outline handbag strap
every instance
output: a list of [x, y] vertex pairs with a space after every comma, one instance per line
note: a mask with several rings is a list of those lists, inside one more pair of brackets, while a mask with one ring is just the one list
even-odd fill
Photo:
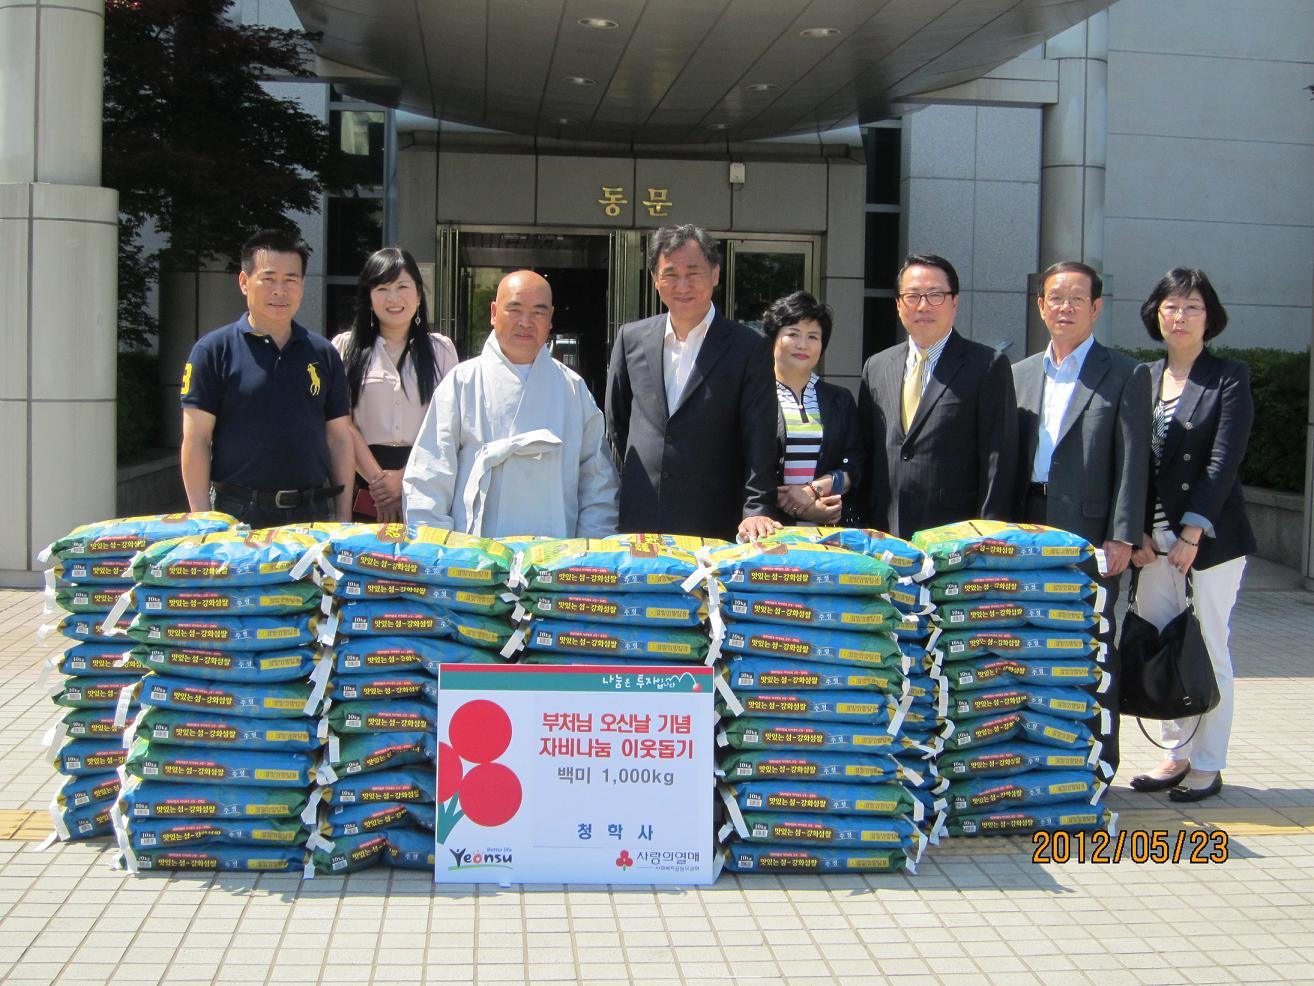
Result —
[[1141, 732], [1148, 741], [1154, 746], [1161, 750], [1168, 751], [1177, 749], [1191, 742], [1199, 729], [1203, 716], [1196, 716], [1196, 724], [1190, 736], [1175, 746], [1165, 746], [1155, 741], [1149, 734], [1145, 727], [1142, 719], [1138, 716], [1136, 720]]

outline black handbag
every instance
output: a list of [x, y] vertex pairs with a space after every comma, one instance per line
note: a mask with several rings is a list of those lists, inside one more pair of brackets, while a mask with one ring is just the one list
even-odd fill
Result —
[[1194, 609], [1191, 580], [1187, 578], [1187, 607], [1161, 630], [1134, 612], [1139, 570], [1132, 575], [1127, 612], [1123, 621], [1120, 645], [1122, 676], [1119, 705], [1121, 713], [1147, 719], [1170, 720], [1202, 715], [1217, 705], [1220, 697], [1212, 666]]

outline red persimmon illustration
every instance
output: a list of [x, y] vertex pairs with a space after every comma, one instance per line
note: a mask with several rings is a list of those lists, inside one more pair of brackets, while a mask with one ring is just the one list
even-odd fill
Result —
[[480, 826], [499, 826], [510, 820], [519, 809], [522, 799], [522, 787], [514, 772], [504, 765], [496, 763], [481, 763], [470, 769], [460, 783], [460, 797], [461, 807], [466, 817]]
[[512, 730], [511, 722], [505, 711], [496, 703], [482, 699], [468, 702], [455, 711], [449, 722], [448, 732], [451, 745], [462, 758], [472, 763], [483, 764], [494, 760], [506, 751], [511, 740]]
[[438, 761], [438, 781], [437, 802], [443, 803], [456, 794], [462, 780], [463, 771], [460, 757], [448, 743], [440, 743]]

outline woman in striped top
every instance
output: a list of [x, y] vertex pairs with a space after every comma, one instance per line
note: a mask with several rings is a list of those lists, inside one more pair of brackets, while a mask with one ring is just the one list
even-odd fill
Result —
[[1186, 608], [1188, 577], [1198, 619], [1220, 692], [1219, 704], [1197, 720], [1163, 722], [1160, 733], [1167, 757], [1152, 771], [1132, 778], [1131, 787], [1141, 791], [1169, 790], [1171, 800], [1190, 802], [1213, 796], [1221, 790], [1233, 709], [1233, 672], [1229, 649], [1229, 622], [1248, 554], [1257, 548], [1247, 517], [1238, 472], [1249, 438], [1254, 411], [1246, 365], [1217, 358], [1204, 345], [1227, 325], [1227, 314], [1208, 278], [1200, 270], [1176, 268], [1163, 277], [1141, 309], [1141, 318], [1151, 338], [1164, 342], [1167, 357], [1151, 365], [1154, 404], [1147, 533], [1132, 560], [1140, 570], [1134, 610], [1160, 629]]
[[815, 371], [831, 335], [832, 315], [828, 306], [820, 303], [809, 293], [800, 291], [775, 301], [764, 314], [764, 330], [773, 346], [778, 402], [778, 506], [785, 522], [792, 524], [857, 526], [856, 496], [849, 496], [861, 479], [862, 451], [856, 404], [849, 390], [822, 382]]

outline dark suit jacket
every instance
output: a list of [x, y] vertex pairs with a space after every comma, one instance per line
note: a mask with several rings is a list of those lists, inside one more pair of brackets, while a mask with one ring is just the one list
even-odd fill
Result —
[[943, 349], [906, 435], [901, 422], [902, 386], [909, 342], [898, 345], [872, 356], [864, 366], [859, 396], [859, 416], [868, 453], [869, 524], [905, 538], [920, 530], [969, 519], [1008, 519], [1013, 509], [1012, 493], [1016, 467], [1017, 415], [1012, 376], [1007, 358], [989, 347], [962, 337], [954, 330]]
[[[817, 467], [813, 478], [825, 475], [837, 469], [843, 470], [849, 476], [849, 485], [843, 497], [844, 513], [840, 520], [848, 526], [856, 526], [861, 511], [859, 491], [863, 484], [865, 457], [855, 400], [848, 389], [819, 380], [815, 387], [823, 429]], [[783, 485], [783, 466], [786, 443], [785, 422], [777, 401], [776, 466], [776, 485]], [[781, 514], [779, 519], [787, 523], [795, 523]]]
[[666, 314], [621, 326], [613, 348], [607, 383], [606, 418], [621, 480], [619, 526], [621, 532], [676, 533], [733, 539], [740, 521], [747, 515], [771, 515], [776, 508], [775, 435], [778, 412], [771, 355], [765, 339], [751, 328], [725, 318], [718, 312], [709, 328], [678, 406], [668, 412], [663, 373], [663, 342]]
[[[1082, 536], [1099, 548], [1106, 540], [1118, 540], [1139, 548], [1144, 524], [1144, 508], [1149, 469], [1151, 403], [1148, 367], [1095, 341], [1087, 354], [1061, 425], [1050, 466], [1044, 523]], [[1015, 516], [1024, 520], [1038, 519], [1026, 517], [1027, 496], [1040, 434], [1045, 377], [1043, 351], [1012, 366], [1018, 405], [1019, 429], [1018, 475], [1015, 490]]]
[[[1161, 461], [1151, 480], [1147, 502], [1146, 529], [1152, 525], [1155, 496], [1159, 497], [1173, 531], [1180, 532], [1184, 513], [1195, 513], [1209, 520], [1215, 529], [1213, 538], [1202, 534], [1194, 566], [1201, 570], [1254, 552], [1257, 546], [1245, 509], [1239, 467], [1245, 453], [1254, 417], [1248, 369], [1244, 364], [1223, 360], [1206, 350], [1195, 360], [1168, 429]], [[1165, 364], [1162, 359], [1150, 366], [1153, 395], [1159, 395]]]

